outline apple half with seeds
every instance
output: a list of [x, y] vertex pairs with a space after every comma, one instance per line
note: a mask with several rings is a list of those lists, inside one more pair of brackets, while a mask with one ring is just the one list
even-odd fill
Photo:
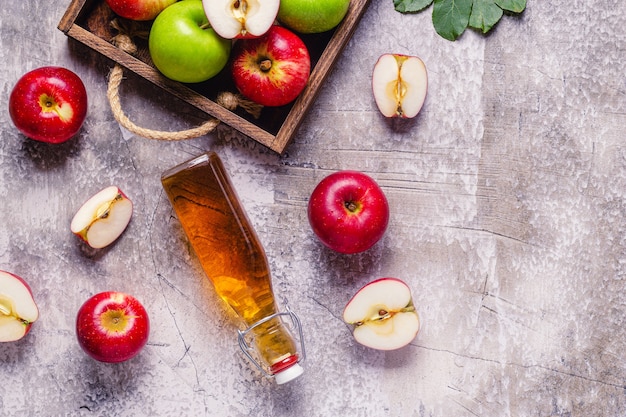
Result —
[[226, 39], [238, 39], [259, 37], [265, 34], [274, 23], [277, 16], [280, 4], [280, 0], [203, 0], [203, 5], [206, 16], [211, 26], [217, 34]]
[[38, 308], [34, 300], [32, 292], [29, 286], [21, 277], [5, 271], [0, 271], [0, 342], [9, 342], [16, 341], [24, 337], [30, 331], [32, 324], [39, 318], [39, 313]]
[[384, 54], [379, 57], [374, 67], [372, 79], [373, 94], [378, 108], [383, 115], [389, 118], [413, 118], [418, 114], [424, 104], [428, 87], [428, 80], [427, 71], [424, 63], [419, 57], [399, 54]]
[[367, 284], [356, 293], [346, 306], [343, 313], [343, 321], [354, 326], [353, 335], [357, 342], [367, 347], [380, 350], [394, 350], [406, 346], [416, 337], [420, 327], [420, 320], [413, 304], [410, 288], [402, 281], [396, 278], [381, 278]]
[[96, 194], [86, 201], [76, 213], [71, 222], [70, 228], [73, 233], [78, 236], [93, 248], [98, 249], [105, 247], [112, 243], [123, 233], [130, 221], [133, 210], [133, 205], [130, 199], [116, 186], [109, 186]]

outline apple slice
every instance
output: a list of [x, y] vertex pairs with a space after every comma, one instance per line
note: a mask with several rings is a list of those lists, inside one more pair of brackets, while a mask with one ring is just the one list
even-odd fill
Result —
[[82, 239], [90, 246], [97, 249], [102, 248], [110, 244], [118, 238], [126, 228], [130, 221], [133, 210], [133, 204], [123, 192], [117, 186], [109, 186], [93, 196], [82, 205], [73, 218], [70, 225], [71, 231]]
[[277, 16], [280, 4], [280, 0], [203, 0], [203, 5], [206, 16], [212, 28], [222, 37], [226, 39], [232, 39], [251, 38], [258, 37], [266, 33], [274, 23]]
[[21, 277], [5, 271], [0, 271], [0, 342], [9, 342], [19, 340], [29, 332], [33, 322], [37, 320], [39, 316], [38, 308], [34, 300], [30, 287]]
[[372, 79], [373, 94], [377, 105], [381, 113], [387, 118], [413, 118], [419, 113], [425, 100], [428, 86], [428, 79], [425, 65], [419, 57], [396, 54], [383, 54], [379, 58], [374, 67]]
[[396, 278], [381, 278], [367, 284], [356, 293], [346, 306], [343, 313], [343, 319], [346, 323], [354, 325], [353, 336], [358, 343], [371, 348], [381, 350], [395, 350], [407, 345], [416, 337], [420, 327], [419, 317], [413, 305], [410, 288], [402, 281]]

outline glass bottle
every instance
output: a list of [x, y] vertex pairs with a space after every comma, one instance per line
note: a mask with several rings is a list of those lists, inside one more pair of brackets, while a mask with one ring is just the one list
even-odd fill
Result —
[[[239, 342], [246, 355], [267, 375], [273, 376], [278, 384], [287, 382], [302, 374], [297, 346], [292, 335], [283, 320], [283, 316], [289, 315], [300, 334], [301, 352], [304, 356], [304, 348], [299, 320], [293, 312], [281, 313], [277, 309], [272, 288], [270, 272], [265, 252], [239, 201], [231, 182], [218, 155], [214, 152], [209, 152], [163, 172], [161, 179], [163, 187], [205, 273], [212, 283], [217, 293], [236, 313], [247, 327], [246, 331], [239, 331]], [[251, 347], [247, 342], [251, 338]]]

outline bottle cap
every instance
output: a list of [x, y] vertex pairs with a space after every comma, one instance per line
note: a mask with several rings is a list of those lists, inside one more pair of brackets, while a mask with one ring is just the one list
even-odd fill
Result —
[[302, 366], [298, 363], [296, 363], [291, 366], [273, 375], [277, 384], [283, 384], [288, 382], [294, 379], [303, 374], [304, 370]]

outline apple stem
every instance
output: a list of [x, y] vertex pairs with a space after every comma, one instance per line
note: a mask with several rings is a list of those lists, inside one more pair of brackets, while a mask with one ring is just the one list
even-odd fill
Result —
[[199, 26], [200, 29], [205, 30], [211, 28], [211, 26], [209, 22], [206, 22]]
[[344, 205], [347, 210], [351, 212], [353, 212], [357, 211], [358, 207], [358, 206], [355, 202], [351, 201], [347, 201], [349, 202], [345, 202]]
[[266, 72], [270, 70], [272, 66], [272, 61], [269, 59], [264, 59], [260, 61], [259, 66], [260, 70]]
[[415, 306], [411, 304], [406, 307], [400, 310], [402, 311], [399, 312], [412, 312], [416, 311]]

